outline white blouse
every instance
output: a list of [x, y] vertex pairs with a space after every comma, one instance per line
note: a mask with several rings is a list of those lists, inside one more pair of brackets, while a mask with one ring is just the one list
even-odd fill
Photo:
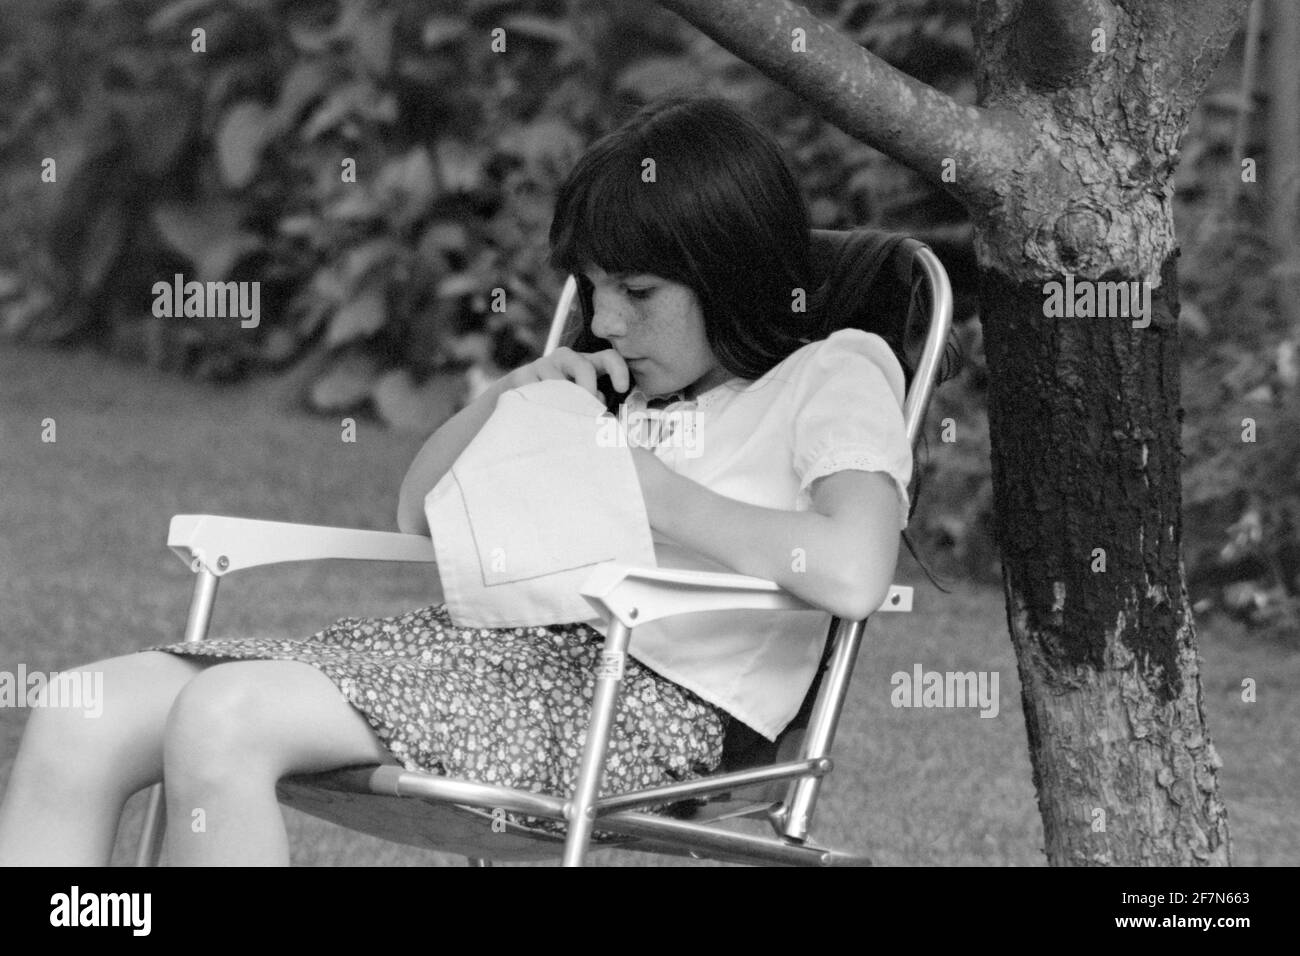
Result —
[[[648, 408], [645, 394], [634, 388], [619, 412], [632, 434], [657, 439], [655, 454], [675, 471], [735, 500], [767, 508], [800, 511], [811, 509], [810, 486], [818, 478], [846, 469], [884, 472], [895, 481], [905, 528], [913, 457], [903, 422], [904, 377], [900, 364], [881, 336], [850, 328], [804, 346], [757, 380], [733, 379], [688, 401], [673, 402], [660, 411]], [[819, 662], [830, 617], [825, 611], [737, 611], [691, 613], [636, 626], [628, 652], [657, 672], [725, 710], [772, 741], [798, 712]], [[655, 551], [659, 566], [717, 571], [730, 569], [655, 535]], [[602, 621], [590, 623], [604, 634]]]

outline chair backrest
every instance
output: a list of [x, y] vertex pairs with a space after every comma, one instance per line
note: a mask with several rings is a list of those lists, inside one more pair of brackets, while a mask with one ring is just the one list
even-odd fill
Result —
[[[951, 331], [953, 300], [948, 276], [938, 257], [924, 244], [904, 234], [863, 228], [851, 230], [811, 230], [810, 253], [815, 283], [815, 309], [827, 319], [822, 337], [842, 327], [858, 327], [880, 334], [901, 357], [908, 379], [903, 415], [909, 441], [915, 450]], [[724, 771], [771, 763], [776, 760], [828, 756], [847, 692], [865, 623], [836, 620], [831, 621], [821, 665], [798, 714], [773, 744], [738, 721], [732, 721], [724, 747]], [[576, 278], [569, 275], [559, 299], [545, 347], [547, 354], [581, 329], [589, 303], [573, 310], [580, 297]], [[804, 839], [820, 787], [820, 778], [793, 783], [785, 804], [784, 832], [795, 839]]]

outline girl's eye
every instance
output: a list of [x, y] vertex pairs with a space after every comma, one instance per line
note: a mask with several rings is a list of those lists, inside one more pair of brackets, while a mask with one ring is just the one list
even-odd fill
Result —
[[628, 287], [626, 290], [630, 298], [637, 299], [647, 299], [653, 290], [651, 287], [637, 288]]

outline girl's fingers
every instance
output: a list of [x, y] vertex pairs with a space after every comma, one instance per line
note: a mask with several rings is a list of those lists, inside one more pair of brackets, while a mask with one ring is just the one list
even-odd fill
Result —
[[557, 354], [557, 364], [563, 374], [594, 396], [599, 398], [600, 394], [596, 384], [596, 369], [587, 355], [572, 352], [566, 350], [566, 354]]
[[621, 393], [628, 391], [630, 387], [630, 371], [624, 359], [613, 348], [598, 353], [594, 353], [587, 356], [595, 368], [607, 374], [615, 391]]
[[538, 360], [526, 367], [529, 380], [570, 380], [598, 398], [602, 398], [597, 385], [597, 376], [602, 373], [609, 375], [613, 388], [620, 393], [628, 391], [630, 387], [630, 371], [625, 361], [615, 350], [611, 349], [596, 353], [577, 353], [567, 347], [560, 347], [544, 358]]
[[567, 347], [560, 347], [548, 356], [538, 360], [531, 365], [537, 380], [568, 380], [570, 376], [566, 373], [564, 364], [571, 352]]

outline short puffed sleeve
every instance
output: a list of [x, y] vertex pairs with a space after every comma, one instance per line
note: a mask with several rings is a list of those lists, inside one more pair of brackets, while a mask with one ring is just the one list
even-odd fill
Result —
[[811, 507], [809, 488], [817, 479], [842, 470], [880, 471], [890, 475], [897, 489], [901, 506], [902, 527], [906, 527], [909, 501], [907, 489], [912, 475], [912, 454], [903, 420], [904, 378], [901, 365], [882, 337], [855, 328], [838, 331], [808, 349], [809, 353], [796, 372], [794, 384], [793, 467], [799, 480], [798, 509]]

